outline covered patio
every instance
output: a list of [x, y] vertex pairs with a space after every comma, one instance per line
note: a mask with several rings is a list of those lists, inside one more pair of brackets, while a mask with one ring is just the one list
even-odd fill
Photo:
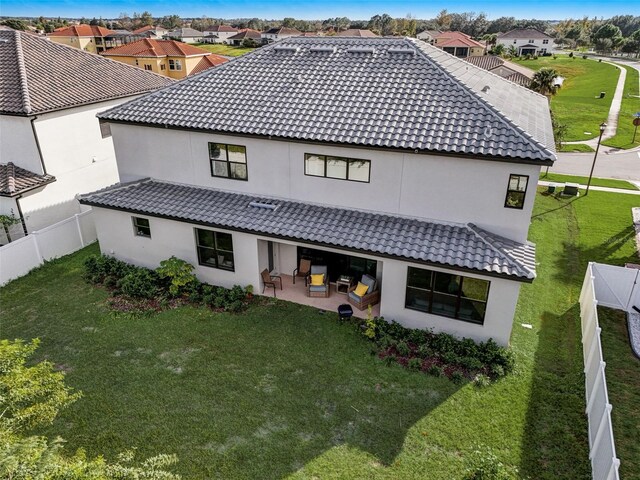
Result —
[[[293, 285], [293, 276], [281, 273], [282, 283], [282, 290], [276, 287], [276, 298], [301, 304], [336, 313], [339, 305], [348, 303], [346, 294], [336, 292], [336, 285], [332, 281], [330, 284], [330, 293], [329, 297], [307, 297], [304, 279], [298, 277]], [[366, 318], [368, 313], [366, 309], [362, 311], [352, 305], [353, 313], [354, 317], [362, 318]], [[380, 316], [380, 302], [372, 307], [372, 316]], [[264, 296], [273, 296], [273, 288], [267, 288], [264, 292]]]

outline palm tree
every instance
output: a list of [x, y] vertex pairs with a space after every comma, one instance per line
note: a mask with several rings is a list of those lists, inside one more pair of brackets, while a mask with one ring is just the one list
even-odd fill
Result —
[[548, 97], [553, 96], [557, 92], [558, 86], [555, 81], [559, 74], [554, 69], [542, 68], [534, 74], [530, 87], [533, 90]]

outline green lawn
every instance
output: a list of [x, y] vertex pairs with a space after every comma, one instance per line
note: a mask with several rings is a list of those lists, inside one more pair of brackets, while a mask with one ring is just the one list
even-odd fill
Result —
[[[530, 237], [538, 246], [538, 280], [522, 288], [511, 341], [517, 363], [515, 372], [484, 390], [386, 365], [370, 354], [371, 345], [350, 326], [337, 324], [336, 315], [289, 303], [268, 301], [237, 315], [183, 307], [139, 319], [111, 315], [105, 307], [106, 294], [81, 280], [82, 259], [98, 250], [95, 245], [62, 260], [53, 262], [1, 289], [2, 337], [42, 338], [39, 354], [66, 370], [68, 383], [84, 392], [84, 397], [61, 414], [53, 426], [42, 433], [64, 436], [68, 450], [85, 446], [89, 455], [105, 454], [109, 459], [127, 447], [138, 446], [141, 456], [162, 452], [179, 454], [178, 471], [187, 478], [460, 479], [465, 468], [465, 458], [479, 444], [488, 446], [502, 462], [517, 466], [530, 479], [589, 479], [578, 299], [587, 260], [621, 264], [634, 258], [630, 208], [638, 204], [634, 196], [593, 191], [588, 197], [560, 199], [538, 193]], [[523, 329], [520, 323], [531, 323], [534, 329]]]
[[633, 68], [621, 65], [627, 72], [621, 108], [617, 127], [616, 136], [602, 143], [606, 145], [626, 149], [632, 148], [640, 145], [640, 131], [636, 136], [635, 142], [632, 143], [635, 128], [632, 123], [635, 114], [640, 111], [639, 72]]
[[255, 50], [255, 48], [251, 48], [239, 47], [229, 45], [221, 44], [214, 44], [203, 43], [199, 44], [194, 44], [195, 47], [201, 48], [215, 54], [235, 57], [240, 56]]
[[[551, 57], [540, 57], [535, 60], [515, 60], [520, 64], [534, 70], [542, 68], [554, 68], [565, 80], [563, 86], [551, 100], [551, 107], [560, 123], [568, 126], [565, 141], [573, 141], [586, 140], [597, 137], [599, 125], [608, 118], [608, 114], [619, 76], [619, 71], [615, 66], [588, 59], [586, 60], [579, 56], [572, 58], [565, 56], [560, 56], [555, 59]], [[607, 93], [604, 99], [597, 98], [602, 90]]]
[[640, 361], [631, 351], [626, 323], [625, 312], [604, 308], [598, 308], [599, 323], [602, 329], [602, 344], [604, 359], [607, 365], [605, 372], [610, 403], [613, 405], [612, 414], [613, 428], [617, 455], [621, 462], [620, 470], [621, 478], [627, 480], [640, 480], [640, 442], [638, 442], [638, 433], [640, 426]]
[[563, 152], [594, 152], [594, 149], [588, 145], [582, 144], [566, 144], [566, 143], [561, 146], [560, 151]]
[[[585, 185], [588, 183], [588, 177], [567, 175], [551, 173], [546, 174], [543, 170], [540, 175], [540, 179], [545, 181], [563, 183], [567, 182]], [[593, 177], [590, 185], [595, 186], [633, 190], [639, 190], [634, 184], [623, 180], [601, 178]]]

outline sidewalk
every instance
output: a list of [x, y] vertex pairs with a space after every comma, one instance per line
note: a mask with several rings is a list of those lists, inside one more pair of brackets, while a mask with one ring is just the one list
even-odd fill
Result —
[[[636, 195], [640, 195], [640, 190], [631, 190], [605, 187], [591, 186], [590, 190], [607, 192], [614, 193], [619, 193]], [[552, 182], [539, 180], [537, 185], [547, 186], [552, 184], [557, 185], [561, 185], [565, 182]], [[579, 189], [586, 189], [586, 185], [579, 184]]]

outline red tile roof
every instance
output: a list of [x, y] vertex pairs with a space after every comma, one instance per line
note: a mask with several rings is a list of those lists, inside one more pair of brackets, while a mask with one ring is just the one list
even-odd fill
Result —
[[467, 35], [461, 32], [455, 31], [450, 32], [444, 32], [436, 36], [436, 47], [474, 47], [485, 48], [485, 46], [478, 42], [472, 39]]
[[106, 28], [94, 25], [79, 24], [81, 25], [60, 28], [47, 35], [50, 36], [56, 36], [79, 37], [104, 37], [115, 33], [115, 32]]
[[213, 54], [203, 57], [189, 74], [190, 76], [195, 74], [224, 63], [228, 61], [227, 59], [221, 56]]
[[239, 40], [247, 38], [251, 38], [256, 40], [260, 40], [261, 38], [261, 34], [259, 31], [251, 29], [241, 29], [238, 33], [228, 38], [227, 40]]
[[209, 54], [210, 53], [206, 50], [174, 40], [165, 40], [143, 39], [138, 41], [112, 48], [100, 53], [105, 56], [122, 56], [145, 57], [157, 57], [159, 58], [169, 56], [183, 57]]
[[151, 30], [155, 30], [156, 28], [155, 26], [149, 25], [133, 30], [133, 32], [131, 33], [138, 34], [143, 33], [148, 31]]

